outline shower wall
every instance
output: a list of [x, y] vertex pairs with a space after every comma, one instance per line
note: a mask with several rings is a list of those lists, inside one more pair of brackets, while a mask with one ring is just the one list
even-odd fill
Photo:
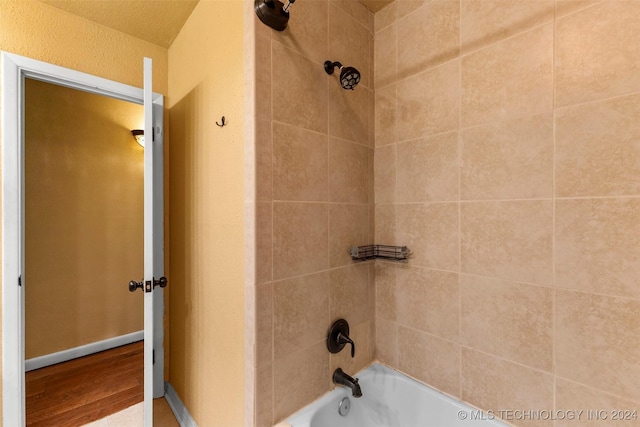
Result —
[[[373, 263], [354, 264], [348, 255], [349, 246], [372, 243], [373, 229], [373, 15], [355, 0], [341, 1], [298, 1], [292, 10], [288, 29], [280, 33], [255, 20], [256, 84], [255, 141], [256, 175], [256, 269], [255, 273], [256, 309], [255, 398], [256, 426], [270, 426], [321, 395], [332, 387], [331, 374], [339, 366], [352, 374], [373, 359], [374, 317]], [[356, 358], [351, 360], [347, 350], [332, 356], [325, 347], [326, 334], [332, 321], [345, 317], [351, 326], [351, 335], [356, 344]], [[322, 67], [325, 60], [339, 61], [362, 71], [362, 82], [353, 92], [341, 89], [336, 75], [328, 76]]]
[[[409, 246], [415, 254], [408, 266], [376, 263], [376, 356], [382, 361], [471, 404], [489, 410], [586, 410], [635, 409], [640, 401], [640, 343], [640, 197], [640, 31], [640, 1], [448, 1], [412, 2], [399, 0], [375, 14], [375, 241]], [[553, 421], [525, 420], [505, 411], [506, 420], [515, 425], [552, 425]], [[579, 421], [556, 421], [554, 426], [585, 425], [586, 415]]]

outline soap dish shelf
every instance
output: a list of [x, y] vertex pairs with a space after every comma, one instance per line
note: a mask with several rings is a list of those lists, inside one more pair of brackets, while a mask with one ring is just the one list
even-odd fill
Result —
[[405, 246], [375, 245], [366, 245], [364, 246], [355, 246], [350, 248], [350, 255], [354, 261], [364, 261], [374, 259], [380, 259], [399, 262], [408, 262], [408, 259], [412, 252]]

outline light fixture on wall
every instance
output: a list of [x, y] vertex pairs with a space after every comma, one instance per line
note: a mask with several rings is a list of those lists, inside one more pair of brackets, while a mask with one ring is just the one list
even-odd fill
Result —
[[145, 143], [144, 134], [144, 130], [138, 129], [136, 129], [131, 131], [132, 134], [135, 138], [137, 143], [142, 147], [144, 147]]

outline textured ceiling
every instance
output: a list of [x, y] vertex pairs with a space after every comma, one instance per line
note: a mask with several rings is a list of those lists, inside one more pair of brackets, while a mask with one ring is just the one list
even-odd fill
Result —
[[[197, 4], [199, 0], [40, 0], [41, 2], [105, 26], [122, 32], [163, 47], [168, 48], [175, 38]], [[374, 13], [394, 0], [358, 0], [366, 7]]]
[[374, 13], [378, 11], [393, 1], [394, 0], [359, 0], [362, 4]]
[[39, 0], [42, 2], [73, 14], [163, 47], [168, 48], [177, 35], [199, 0]]

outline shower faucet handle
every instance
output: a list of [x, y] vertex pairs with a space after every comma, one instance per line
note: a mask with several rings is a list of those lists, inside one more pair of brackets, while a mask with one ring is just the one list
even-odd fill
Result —
[[343, 344], [347, 344], [347, 343], [351, 345], [351, 357], [354, 358], [355, 356], [355, 345], [353, 341], [347, 336], [346, 336], [339, 332], [337, 338], [338, 343]]
[[327, 338], [327, 348], [332, 353], [337, 353], [343, 349], [346, 344], [351, 344], [351, 357], [355, 358], [355, 345], [353, 341], [349, 336], [349, 327], [348, 322], [344, 319], [340, 319], [335, 321], [330, 328]]

